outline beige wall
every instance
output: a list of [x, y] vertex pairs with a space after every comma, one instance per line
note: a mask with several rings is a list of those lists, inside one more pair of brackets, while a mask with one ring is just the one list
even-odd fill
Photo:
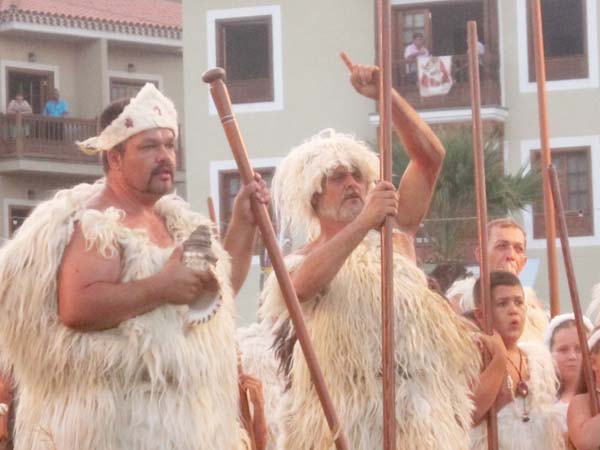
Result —
[[107, 64], [106, 60], [107, 48], [106, 40], [98, 39], [81, 43], [78, 47], [77, 70], [77, 112], [80, 117], [96, 117], [103, 108], [105, 92], [107, 88], [105, 81], [107, 76], [106, 70]]
[[[506, 123], [506, 135], [510, 169], [515, 170], [521, 165], [521, 141], [539, 139], [538, 113], [537, 96], [535, 92], [529, 93], [522, 92], [519, 83], [519, 73], [517, 19], [518, 10], [516, 1], [498, 1], [501, 15], [500, 29], [503, 49], [502, 60], [504, 83], [505, 105], [508, 109], [508, 119]], [[548, 105], [548, 121], [551, 139], [559, 138], [600, 135], [600, 89], [574, 89], [555, 91], [551, 90], [547, 91]], [[585, 309], [589, 300], [592, 286], [600, 281], [600, 272], [596, 271], [597, 262], [600, 258], [600, 244], [582, 245], [572, 243], [572, 253], [581, 299]], [[529, 258], [540, 258], [540, 268], [535, 287], [541, 298], [548, 300], [547, 263], [545, 249], [528, 249]], [[562, 254], [559, 248], [558, 253], [559, 261], [561, 310], [571, 310], [569, 293], [562, 263]], [[600, 24], [596, 22], [588, 25], [598, 30]], [[595, 227], [600, 231], [600, 223], [596, 222]], [[594, 173], [592, 177], [599, 177], [600, 173]], [[596, 53], [598, 48], [596, 41]]]
[[[349, 83], [347, 70], [337, 55], [344, 49], [357, 62], [370, 63], [374, 60], [373, 37], [373, 7], [371, 2], [335, 0], [325, 2], [288, 0], [276, 3], [272, 2], [240, 0], [223, 2], [218, 0], [202, 1], [184, 0], [184, 79], [186, 96], [185, 107], [188, 120], [186, 138], [188, 199], [196, 209], [205, 212], [210, 180], [209, 166], [211, 161], [233, 159], [217, 116], [208, 115], [208, 90], [199, 77], [207, 68], [206, 11], [227, 8], [280, 5], [282, 26], [283, 92], [283, 111], [258, 112], [238, 114], [237, 118], [251, 158], [270, 158], [283, 156], [293, 147], [320, 130], [329, 127], [354, 132], [363, 139], [374, 139], [375, 128], [368, 123], [368, 113], [374, 110], [374, 103], [355, 94]], [[255, 305], [258, 288], [258, 271], [248, 278], [246, 291], [242, 292], [240, 304], [245, 310], [244, 320], [253, 319], [246, 315], [252, 308], [246, 305]]]

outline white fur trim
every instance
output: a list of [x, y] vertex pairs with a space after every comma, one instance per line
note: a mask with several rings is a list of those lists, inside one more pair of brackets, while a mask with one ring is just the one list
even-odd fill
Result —
[[[575, 320], [575, 316], [574, 313], [565, 313], [556, 316], [552, 318], [546, 330], [544, 337], [544, 343], [550, 350], [550, 343], [553, 337], [556, 328], [563, 323], [571, 320]], [[589, 319], [585, 316], [583, 316], [583, 322], [588, 334], [593, 330], [593, 325]]]
[[311, 202], [314, 193], [322, 193], [322, 184], [323, 178], [337, 167], [358, 168], [369, 188], [379, 176], [379, 160], [377, 155], [369, 149], [366, 144], [347, 134], [338, 133], [331, 129], [327, 129], [322, 131], [291, 151], [283, 160], [278, 167], [272, 182], [273, 205], [282, 230], [289, 229], [294, 235], [299, 234], [311, 238], [317, 235], [320, 228]]
[[166, 128], [171, 129], [176, 139], [178, 135], [177, 113], [171, 100], [166, 97], [157, 89], [153, 83], [146, 83], [145, 85], [124, 109], [120, 115], [107, 127], [98, 136], [76, 143], [84, 153], [91, 155], [104, 151], [109, 150], [130, 137], [143, 131], [156, 128]]

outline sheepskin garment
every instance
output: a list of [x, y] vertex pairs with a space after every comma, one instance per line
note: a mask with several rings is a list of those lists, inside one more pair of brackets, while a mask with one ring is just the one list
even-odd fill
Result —
[[[122, 223], [124, 212], [112, 208], [102, 211], [84, 209], [86, 201], [104, 186], [102, 181], [93, 185], [83, 184], [60, 192], [51, 200], [39, 205], [14, 237], [0, 252], [0, 354], [12, 368], [18, 385], [19, 400], [17, 413], [15, 450], [233, 450], [242, 447], [243, 434], [238, 423], [238, 400], [235, 333], [232, 292], [229, 279], [229, 257], [215, 240], [211, 248], [218, 257], [216, 270], [224, 304], [213, 319], [203, 325], [189, 325], [186, 320], [188, 307], [166, 304], [102, 332], [78, 332], [64, 326], [58, 318], [57, 275], [65, 249], [78, 220], [90, 247], [105, 255], [121, 252], [122, 268], [120, 281], [125, 282], [148, 277], [160, 271], [174, 248], [159, 248], [151, 242], [144, 230], [126, 228]], [[189, 210], [188, 204], [171, 194], [157, 202], [156, 211], [164, 217], [168, 230], [179, 244], [200, 224], [208, 221]]]
[[[479, 364], [478, 352], [461, 318], [454, 314], [445, 300], [428, 289], [424, 273], [403, 256], [396, 254], [394, 258], [394, 287], [396, 390], [397, 443], [399, 450], [431, 449], [440, 450], [463, 450], [468, 448], [472, 403], [469, 394], [469, 384], [478, 372]], [[362, 450], [381, 450], [382, 443], [381, 312], [380, 279], [380, 240], [378, 232], [371, 232], [346, 260], [342, 268], [323, 292], [303, 305], [307, 326], [331, 396], [351, 449]], [[277, 448], [281, 450], [329, 450], [335, 447], [299, 344], [293, 350], [291, 373], [291, 386], [285, 393], [279, 406], [280, 437]], [[280, 324], [288, 317], [276, 279], [271, 275], [263, 293], [262, 318], [276, 318]], [[288, 269], [292, 270], [300, 264], [304, 257], [293, 253], [287, 259]]]

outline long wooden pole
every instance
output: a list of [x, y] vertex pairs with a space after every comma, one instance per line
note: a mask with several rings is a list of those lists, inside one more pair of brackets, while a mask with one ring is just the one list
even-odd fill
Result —
[[[547, 167], [552, 163], [550, 150], [547, 105], [545, 60], [541, 8], [540, 0], [530, 0], [530, 4], [532, 23], [532, 34], [534, 46], [538, 101], [538, 108], [541, 148], [541, 155], [542, 167]], [[559, 296], [556, 239], [556, 229], [554, 208], [549, 178], [547, 170], [542, 170], [546, 238], [551, 317], [560, 314], [560, 301]]]
[[[481, 115], [481, 101], [477, 25], [475, 21], [468, 21], [468, 47], [470, 83], [472, 114], [472, 132], [477, 212], [477, 220], [479, 244], [480, 270], [480, 296], [484, 319], [484, 332], [490, 335], [493, 334], [493, 320], [491, 312], [490, 279], [488, 251], [487, 221], [488, 223], [483, 140], [483, 129]], [[496, 408], [493, 404], [488, 413], [487, 422], [488, 449], [493, 450], [498, 450], [498, 432]]]
[[570, 250], [567, 227], [556, 168], [552, 164], [547, 167], [548, 176], [552, 192], [556, 216], [558, 224], [564, 263], [566, 272], [578, 336], [582, 353], [582, 368], [584, 377], [590, 397], [592, 417], [597, 415], [600, 410], [597, 392], [595, 386], [595, 380], [594, 373], [591, 366], [590, 351], [587, 345], [586, 329], [583, 322], [582, 312]]
[[[323, 374], [321, 370], [305, 324], [302, 311], [278, 245], [277, 238], [266, 207], [252, 200], [252, 208], [266, 248], [271, 259], [273, 268], [280, 287], [293, 324], [317, 393], [319, 398], [338, 450], [349, 450], [348, 443], [341, 429], [339, 420], [328, 392]], [[208, 71], [203, 74], [203, 81], [209, 84], [211, 93], [243, 182], [246, 184], [252, 181], [254, 173], [249, 161], [247, 151], [235, 118], [232, 112], [230, 98], [224, 81], [225, 71], [219, 67]]]
[[[383, 450], [396, 450], [396, 425], [394, 347], [394, 317], [393, 294], [393, 263], [392, 218], [387, 217], [381, 231], [381, 251], [382, 351], [383, 412]], [[380, 178], [385, 181], [392, 182], [392, 128], [391, 124], [392, 108], [391, 83], [392, 76], [391, 65], [391, 41], [390, 20], [391, 12], [389, 0], [377, 0], [378, 32], [377, 46], [378, 64], [380, 69], [379, 78], [379, 119]]]

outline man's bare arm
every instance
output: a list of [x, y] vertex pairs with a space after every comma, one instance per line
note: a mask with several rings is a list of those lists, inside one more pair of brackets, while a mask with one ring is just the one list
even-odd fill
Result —
[[[408, 103], [393, 89], [392, 94], [392, 121], [396, 132], [404, 146], [410, 161], [401, 179], [398, 191], [399, 197], [398, 214], [396, 218], [397, 227], [407, 234], [415, 236], [423, 219], [427, 212], [442, 165], [445, 154], [445, 149], [430, 127]], [[356, 91], [365, 96], [377, 100], [378, 96], [378, 85], [379, 69], [375, 66], [354, 65], [346, 54], [342, 53], [342, 58], [351, 73], [350, 81]]]
[[589, 404], [589, 394], [579, 394], [572, 399], [569, 405], [567, 416], [567, 421], [570, 439], [576, 448], [580, 450], [597, 450], [600, 442], [600, 415], [592, 416]]
[[392, 119], [395, 130], [402, 142], [410, 161], [401, 179], [398, 190], [399, 198], [398, 214], [395, 221], [400, 229], [414, 236], [427, 212], [432, 198], [445, 155], [445, 150], [442, 144], [429, 126], [409, 104], [394, 90], [392, 96]]
[[244, 186], [236, 197], [234, 205], [232, 217], [225, 237], [223, 243], [224, 248], [231, 255], [231, 267], [232, 265], [231, 281], [234, 293], [237, 293], [241, 288], [247, 276], [251, 264], [253, 247], [256, 236], [257, 227], [251, 209], [250, 199], [253, 195], [259, 203], [268, 204], [270, 198], [266, 184], [261, 178], [259, 174], [257, 174], [254, 182]]
[[114, 327], [124, 321], [152, 310], [167, 302], [184, 304], [190, 303], [201, 294], [204, 289], [216, 290], [215, 280], [206, 272], [195, 271], [186, 267], [181, 260], [181, 248], [175, 251], [161, 272], [151, 277], [125, 283], [118, 283], [121, 270], [121, 260], [118, 254], [111, 258], [106, 258], [99, 254], [94, 247], [87, 249], [85, 238], [79, 224], [76, 224], [72, 238], [65, 251], [58, 276], [58, 307], [60, 320], [67, 326], [82, 331], [91, 331], [102, 330]]
[[380, 226], [386, 216], [396, 214], [397, 196], [391, 183], [381, 182], [367, 196], [364, 207], [358, 217], [343, 228], [327, 241], [317, 242], [308, 248], [308, 252], [299, 267], [290, 274], [294, 288], [301, 302], [310, 300], [330, 283], [341, 268], [347, 258], [371, 229]]

